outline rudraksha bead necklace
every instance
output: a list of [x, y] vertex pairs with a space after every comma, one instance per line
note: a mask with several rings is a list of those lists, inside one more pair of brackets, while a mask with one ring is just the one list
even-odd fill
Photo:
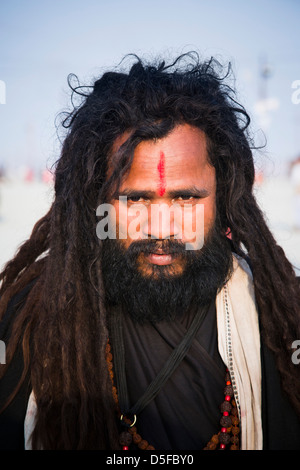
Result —
[[[238, 412], [235, 401], [229, 372], [227, 368], [225, 380], [226, 384], [224, 390], [224, 401], [220, 407], [221, 416], [220, 423], [221, 428], [218, 434], [213, 435], [211, 439], [204, 448], [203, 450], [214, 450], [218, 449], [223, 450], [227, 449], [232, 450], [239, 450], [239, 435], [240, 431], [239, 424]], [[109, 341], [108, 341], [106, 349], [106, 359], [110, 376], [112, 383], [112, 392], [119, 418], [127, 430], [121, 432], [119, 438], [119, 442], [122, 447], [122, 450], [129, 450], [132, 443], [142, 450], [155, 450], [155, 448], [139, 435], [135, 426], [136, 420], [136, 416], [135, 414], [132, 420], [121, 414], [119, 406], [118, 393], [114, 383], [113, 360], [111, 348]]]

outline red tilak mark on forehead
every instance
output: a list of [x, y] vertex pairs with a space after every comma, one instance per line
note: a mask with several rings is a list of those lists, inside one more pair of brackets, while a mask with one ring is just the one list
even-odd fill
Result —
[[163, 152], [160, 152], [160, 158], [159, 162], [157, 166], [159, 178], [158, 191], [159, 189], [159, 196], [163, 196], [166, 190], [165, 171], [165, 156]]

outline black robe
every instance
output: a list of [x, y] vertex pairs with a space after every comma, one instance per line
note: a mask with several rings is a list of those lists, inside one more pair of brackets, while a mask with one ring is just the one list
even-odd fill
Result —
[[[157, 449], [170, 450], [187, 450], [202, 449], [215, 432], [219, 432], [219, 406], [224, 399], [223, 391], [225, 367], [217, 350], [217, 340], [216, 317], [213, 303], [207, 316], [187, 356], [155, 400], [139, 415], [138, 432]], [[136, 334], [136, 327], [128, 318], [124, 323], [124, 339], [126, 347], [126, 370], [130, 399], [134, 402], [142, 394], [150, 380], [156, 374], [171, 350], [179, 342], [191, 319], [186, 317], [181, 320], [176, 321], [172, 327], [163, 323], [154, 326], [138, 327], [140, 334]], [[261, 347], [262, 373], [262, 406], [263, 450], [300, 450], [300, 422], [281, 389], [279, 375], [276, 368], [273, 356], [262, 342]], [[0, 416], [0, 450], [24, 450], [24, 422], [29, 396], [31, 391], [29, 374], [13, 402]], [[23, 366], [22, 350], [19, 348], [5, 376], [0, 382], [0, 408], [19, 380]], [[22, 306], [33, 283], [12, 299], [0, 326], [0, 339], [7, 341], [10, 335], [11, 321]]]

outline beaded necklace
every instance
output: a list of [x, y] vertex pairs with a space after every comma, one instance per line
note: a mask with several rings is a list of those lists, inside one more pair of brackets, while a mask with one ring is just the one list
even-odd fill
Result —
[[[238, 414], [231, 381], [228, 369], [226, 369], [224, 396], [224, 401], [220, 407], [221, 416], [220, 423], [221, 428], [218, 434], [214, 434], [203, 450], [213, 450], [218, 449], [223, 450], [227, 449], [232, 450], [239, 450], [239, 435], [240, 431]], [[134, 415], [133, 420], [121, 414], [117, 389], [114, 383], [113, 358], [110, 344], [108, 340], [106, 348], [106, 360], [112, 384], [112, 393], [117, 409], [117, 413], [121, 423], [126, 429], [121, 432], [119, 436], [119, 442], [123, 450], [130, 450], [130, 445], [135, 445], [142, 450], [154, 450], [156, 449], [138, 434], [136, 425], [136, 415]]]

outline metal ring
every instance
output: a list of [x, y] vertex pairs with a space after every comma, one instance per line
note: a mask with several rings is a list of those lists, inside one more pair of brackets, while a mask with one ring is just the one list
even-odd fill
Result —
[[[136, 416], [135, 414], [133, 415], [134, 417], [132, 424], [128, 425], [126, 424], [128, 423], [124, 423], [129, 427], [133, 427], [136, 422]], [[120, 418], [121, 422], [123, 419], [124, 415], [122, 414]]]

